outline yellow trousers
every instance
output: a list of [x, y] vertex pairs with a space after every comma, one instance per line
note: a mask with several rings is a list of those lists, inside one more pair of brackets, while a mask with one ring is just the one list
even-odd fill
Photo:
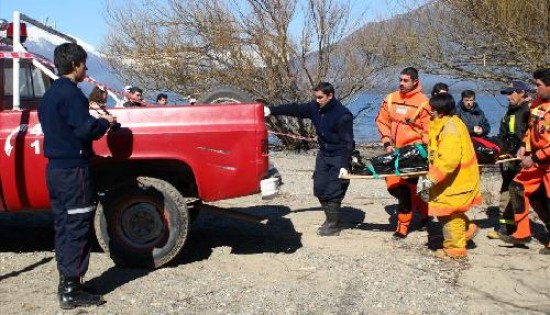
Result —
[[442, 223], [443, 227], [443, 236], [444, 238], [443, 247], [445, 251], [450, 256], [466, 256], [466, 245], [467, 241], [466, 236], [466, 230], [469, 220], [464, 213], [457, 213], [451, 215], [438, 217], [438, 220]]

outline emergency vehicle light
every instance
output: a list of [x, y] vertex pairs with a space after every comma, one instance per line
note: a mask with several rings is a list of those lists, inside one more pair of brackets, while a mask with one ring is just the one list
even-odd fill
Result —
[[[26, 41], [27, 37], [27, 32], [26, 23], [20, 23], [20, 42], [23, 43]], [[13, 40], [14, 27], [14, 23], [10, 23], [8, 24], [7, 33], [7, 37], [12, 40]]]

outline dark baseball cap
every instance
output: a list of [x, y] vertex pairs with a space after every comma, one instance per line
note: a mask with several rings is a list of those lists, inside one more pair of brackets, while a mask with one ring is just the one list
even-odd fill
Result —
[[510, 84], [510, 86], [502, 90], [501, 89], [501, 94], [505, 94], [506, 95], [510, 94], [515, 91], [518, 91], [531, 92], [532, 90], [528, 85], [520, 81], [512, 81]]

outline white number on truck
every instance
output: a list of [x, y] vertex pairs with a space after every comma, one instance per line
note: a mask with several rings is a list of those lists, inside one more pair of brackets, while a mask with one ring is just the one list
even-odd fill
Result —
[[30, 144], [30, 146], [35, 149], [34, 150], [35, 154], [39, 155], [40, 153], [40, 144], [38, 139], [34, 141]]

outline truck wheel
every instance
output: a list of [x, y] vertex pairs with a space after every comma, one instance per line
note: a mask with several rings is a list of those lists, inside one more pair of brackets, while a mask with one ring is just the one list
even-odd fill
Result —
[[123, 183], [107, 193], [98, 207], [94, 223], [98, 242], [105, 252], [109, 253], [115, 264], [122, 267], [143, 268], [157, 268], [171, 261], [183, 247], [186, 240], [189, 228], [189, 216], [185, 200], [178, 190], [169, 183], [159, 179], [144, 177], [139, 177], [133, 181]]
[[234, 87], [228, 86], [219, 86], [208, 91], [203, 94], [199, 99], [197, 104], [210, 104], [233, 103], [250, 103], [254, 101], [254, 98], [246, 92]]

